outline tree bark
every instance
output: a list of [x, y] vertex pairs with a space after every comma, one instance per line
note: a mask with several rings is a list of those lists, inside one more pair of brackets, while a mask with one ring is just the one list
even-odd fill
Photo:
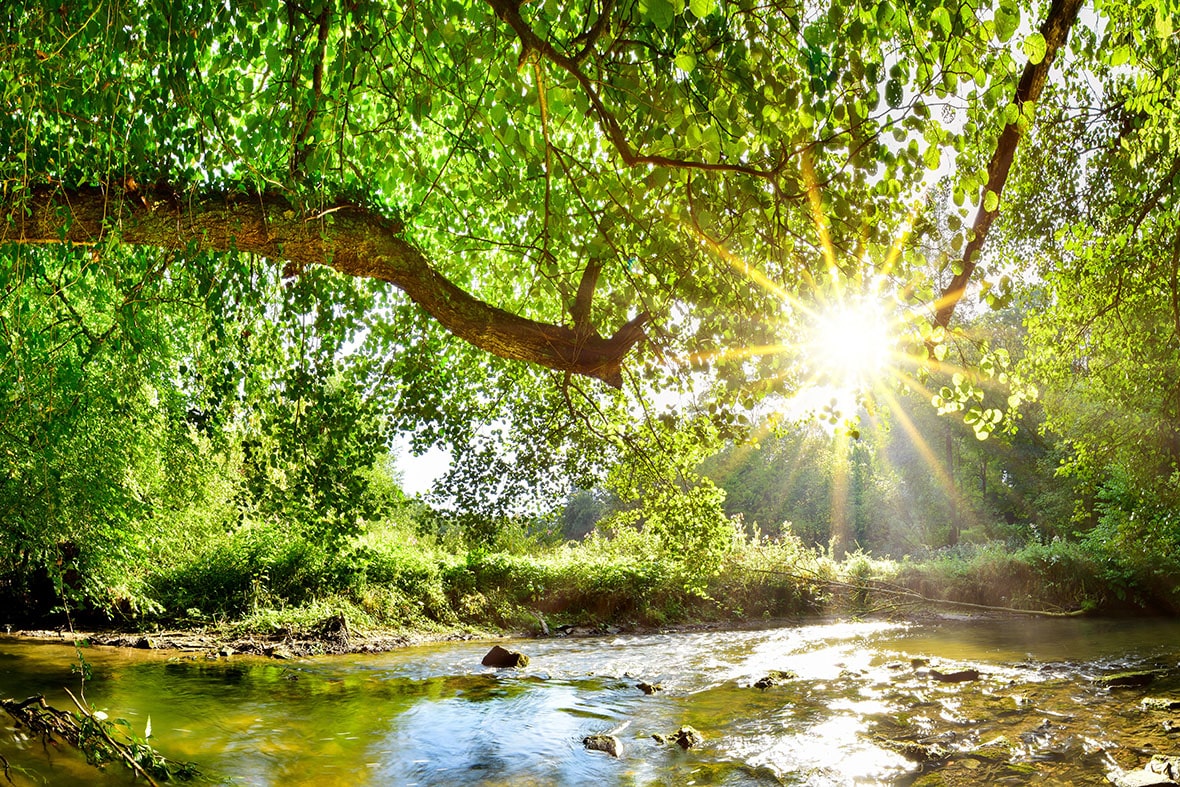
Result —
[[377, 279], [398, 287], [456, 337], [495, 355], [599, 379], [616, 388], [622, 385], [622, 359], [644, 336], [645, 312], [625, 324], [608, 339], [595, 332], [535, 321], [510, 313], [477, 299], [437, 272], [419, 249], [403, 238], [401, 224], [356, 206], [341, 206], [307, 218], [284, 198], [272, 195], [231, 197], [224, 195], [191, 199], [163, 188], [132, 191], [43, 187], [0, 202], [0, 243], [93, 245], [102, 243], [113, 235], [119, 243], [180, 250], [225, 251], [236, 249], [297, 266], [326, 265], [345, 275]]
[[[935, 325], [947, 328], [977, 265], [977, 258], [992, 225], [999, 212], [998, 201], [995, 210], [985, 209], [987, 191], [993, 191], [999, 198], [1007, 180], [1022, 133], [1017, 123], [1009, 123], [1002, 130], [988, 168], [988, 178], [972, 228], [973, 235], [964, 247], [961, 270], [943, 291], [937, 303]], [[1057, 53], [1066, 41], [1084, 0], [1053, 0], [1050, 10], [1040, 29], [1046, 44], [1045, 57], [1038, 63], [1027, 63], [1018, 84], [1014, 99], [1018, 108], [1038, 101], [1048, 78], [1050, 69]]]

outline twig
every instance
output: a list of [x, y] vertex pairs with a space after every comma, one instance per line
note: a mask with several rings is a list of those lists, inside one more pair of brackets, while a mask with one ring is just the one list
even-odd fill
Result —
[[105, 727], [99, 720], [95, 719], [91, 710], [83, 705], [67, 687], [63, 689], [84, 716], [92, 720], [102, 736], [113, 749], [120, 755], [133, 771], [142, 776], [153, 787], [160, 787], [157, 783], [138, 761], [133, 758], [124, 746], [114, 741], [110, 736]]

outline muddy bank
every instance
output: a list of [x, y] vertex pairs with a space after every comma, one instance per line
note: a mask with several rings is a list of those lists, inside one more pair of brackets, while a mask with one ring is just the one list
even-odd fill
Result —
[[569, 624], [550, 627], [546, 625], [529, 631], [458, 628], [434, 630], [360, 631], [351, 628], [339, 614], [326, 619], [310, 629], [291, 629], [262, 632], [235, 633], [204, 629], [180, 629], [151, 632], [116, 630], [12, 629], [0, 636], [24, 640], [70, 644], [76, 641], [92, 646], [172, 651], [191, 656], [217, 658], [243, 655], [285, 659], [324, 655], [367, 654], [385, 653], [410, 646], [436, 642], [458, 642], [504, 638], [547, 639], [605, 637], [623, 634], [636, 635], [755, 630], [825, 622], [840, 618], [788, 618], [769, 620], [695, 622], [656, 627], [633, 624]]
[[[846, 616], [823, 616], [749, 620], [703, 621], [660, 626], [647, 626], [635, 624], [570, 624], [553, 626], [543, 625], [530, 631], [457, 628], [430, 630], [354, 630], [341, 615], [336, 615], [325, 619], [312, 628], [239, 633], [205, 629], [181, 629], [147, 632], [119, 630], [11, 629], [0, 636], [43, 642], [66, 643], [78, 642], [94, 646], [172, 651], [191, 656], [222, 658], [239, 655], [285, 659], [324, 655], [367, 654], [384, 653], [419, 644], [509, 638], [525, 639], [578, 638], [705, 632], [737, 632], [829, 623], [844, 620]], [[1018, 620], [1020, 616], [979, 613], [960, 613], [912, 610], [906, 615], [862, 616], [908, 623], [1009, 619]]]
[[408, 646], [430, 642], [457, 641], [495, 636], [491, 634], [454, 631], [440, 632], [353, 632], [346, 628], [335, 630], [233, 634], [191, 630], [166, 631], [149, 633], [105, 631], [13, 630], [6, 636], [27, 640], [62, 643], [80, 642], [93, 646], [175, 651], [184, 654], [214, 658], [246, 655], [285, 659], [321, 655], [334, 655], [387, 652]]

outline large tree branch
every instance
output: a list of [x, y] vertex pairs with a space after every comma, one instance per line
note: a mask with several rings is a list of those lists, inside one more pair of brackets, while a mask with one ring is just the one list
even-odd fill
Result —
[[[1027, 63], [1017, 87], [1014, 100], [1018, 108], [1037, 102], [1047, 81], [1050, 69], [1057, 53], [1065, 43], [1084, 0], [1054, 0], [1040, 31], [1046, 43], [1045, 55], [1039, 63]], [[948, 327], [956, 306], [962, 298], [978, 262], [978, 255], [999, 212], [998, 202], [993, 210], [986, 209], [986, 199], [982, 199], [972, 228], [973, 235], [964, 247], [961, 270], [943, 291], [937, 303], [935, 324], [944, 328]], [[988, 178], [984, 193], [993, 192], [999, 197], [1007, 180], [1021, 136], [1018, 123], [1008, 123], [1002, 130], [988, 168]]]
[[[617, 118], [607, 107], [591, 78], [581, 68], [579, 63], [586, 55], [585, 50], [571, 57], [561, 53], [548, 41], [537, 34], [520, 13], [520, 0], [485, 0], [497, 15], [510, 26], [522, 44], [521, 62], [526, 61], [530, 52], [534, 52], [566, 72], [579, 84], [589, 101], [599, 125], [626, 166], [632, 168], [644, 165], [714, 172], [743, 174], [773, 182], [785, 164], [785, 157], [771, 168], [761, 168], [744, 164], [720, 161], [710, 162], [643, 153], [633, 147]], [[604, 5], [603, 14], [608, 16], [613, 6], [609, 3]]]
[[98, 189], [41, 188], [0, 202], [0, 243], [35, 244], [99, 244], [114, 234], [121, 243], [181, 250], [189, 248], [211, 251], [240, 250], [300, 266], [323, 264], [347, 275], [383, 280], [399, 288], [454, 335], [494, 355], [595, 378], [620, 388], [622, 360], [634, 345], [644, 338], [643, 326], [649, 315], [641, 313], [607, 339], [593, 331], [544, 323], [517, 316], [475, 298], [436, 271], [421, 251], [402, 237], [402, 225], [354, 205], [337, 208], [324, 215], [306, 218], [286, 200], [279, 196], [179, 198], [168, 189], [109, 195]]

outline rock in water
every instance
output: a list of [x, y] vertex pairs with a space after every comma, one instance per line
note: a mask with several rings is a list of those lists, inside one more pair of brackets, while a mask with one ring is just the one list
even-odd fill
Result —
[[525, 655], [518, 652], [510, 651], [496, 644], [484, 657], [481, 663], [485, 666], [500, 668], [515, 668], [528, 666], [529, 658]]
[[636, 688], [640, 689], [645, 695], [651, 695], [663, 689], [662, 683], [649, 683], [645, 681], [642, 681], [636, 684]]
[[1153, 755], [1152, 760], [1147, 764], [1146, 769], [1151, 772], [1165, 776], [1175, 782], [1180, 782], [1180, 756]]
[[769, 688], [797, 678], [797, 674], [789, 670], [770, 670], [767, 675], [752, 684], [754, 688], [760, 689], [764, 691]]
[[1142, 705], [1146, 710], [1157, 711], [1171, 711], [1180, 710], [1180, 699], [1169, 697], [1146, 697], [1141, 700]]
[[932, 669], [928, 672], [932, 677], [941, 682], [955, 683], [960, 682], [974, 681], [980, 679], [980, 672], [975, 669], [967, 669], [945, 673]]
[[1113, 778], [1115, 787], [1162, 787], [1177, 784], [1165, 776], [1158, 774], [1146, 770], [1128, 771]]
[[615, 737], [611, 735], [601, 734], [587, 736], [583, 739], [583, 743], [587, 750], [594, 751], [601, 751], [617, 758], [621, 756], [622, 748], [620, 741]]
[[686, 725], [680, 728], [671, 736], [671, 740], [685, 750], [699, 745], [704, 741], [701, 735], [695, 728]]
[[1132, 671], [1117, 673], [1096, 678], [1095, 683], [1100, 686], [1110, 688], [1135, 688], [1145, 686], [1153, 682], [1159, 673], [1155, 670], [1146, 670], [1142, 671]]
[[925, 744], [911, 741], [897, 740], [882, 740], [884, 744], [908, 759], [922, 763], [936, 762], [946, 759], [950, 753], [947, 749], [937, 743]]

